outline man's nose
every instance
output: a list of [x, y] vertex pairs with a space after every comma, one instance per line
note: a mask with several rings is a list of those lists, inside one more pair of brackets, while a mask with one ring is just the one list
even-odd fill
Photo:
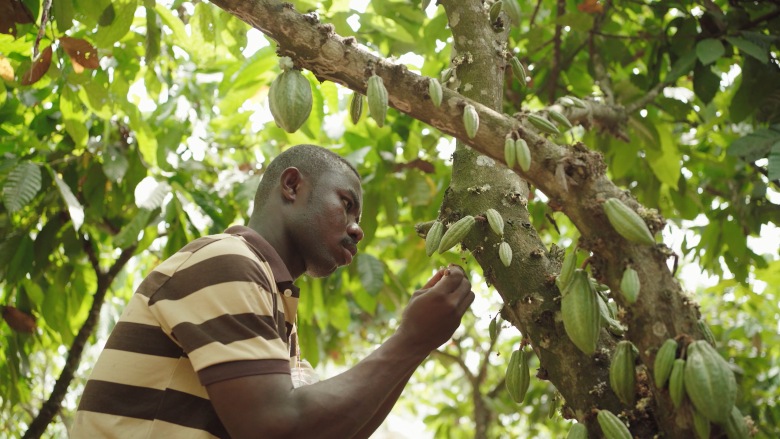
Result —
[[361, 241], [364, 237], [364, 233], [362, 229], [357, 222], [351, 222], [347, 229], [347, 231], [351, 238], [357, 243]]

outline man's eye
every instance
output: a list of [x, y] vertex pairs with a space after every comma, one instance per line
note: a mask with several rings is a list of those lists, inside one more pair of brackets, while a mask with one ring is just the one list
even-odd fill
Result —
[[342, 200], [344, 201], [345, 208], [348, 210], [351, 210], [353, 205], [353, 204], [350, 200], [346, 199]]

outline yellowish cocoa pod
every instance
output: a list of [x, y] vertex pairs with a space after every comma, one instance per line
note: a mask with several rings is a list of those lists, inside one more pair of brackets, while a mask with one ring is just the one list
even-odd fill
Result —
[[489, 226], [494, 233], [499, 236], [503, 236], [504, 230], [504, 221], [500, 213], [494, 209], [491, 208], [486, 211], [485, 215], [488, 221]]
[[637, 212], [627, 206], [620, 200], [616, 198], [610, 198], [604, 202], [604, 210], [609, 221], [618, 233], [625, 238], [630, 241], [646, 245], [654, 245], [655, 241], [647, 225]]
[[376, 122], [379, 127], [383, 126], [385, 121], [388, 105], [388, 96], [387, 91], [384, 85], [383, 80], [380, 76], [374, 74], [368, 79], [367, 97], [370, 115]]
[[499, 256], [502, 263], [505, 267], [509, 267], [511, 264], [513, 253], [510, 245], [503, 240], [499, 246]]
[[479, 116], [474, 106], [468, 103], [464, 108], [463, 119], [465, 129], [467, 134], [469, 138], [474, 138], [478, 130], [479, 126]]
[[351, 99], [350, 106], [350, 117], [353, 124], [357, 124], [362, 114], [363, 106], [363, 95], [357, 92], [354, 92]]
[[432, 102], [437, 108], [441, 105], [443, 97], [443, 92], [442, 87], [438, 80], [434, 78], [429, 78], [428, 80], [429, 92]]
[[514, 143], [515, 149], [515, 153], [517, 161], [521, 169], [526, 172], [530, 169], [531, 161], [531, 153], [526, 141], [523, 139], [517, 139]]

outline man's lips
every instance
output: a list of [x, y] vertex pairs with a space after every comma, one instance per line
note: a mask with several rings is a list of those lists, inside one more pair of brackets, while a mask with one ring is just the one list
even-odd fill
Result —
[[353, 259], [357, 252], [357, 248], [355, 246], [351, 245], [344, 245], [345, 255], [345, 265], [347, 265], [351, 263]]

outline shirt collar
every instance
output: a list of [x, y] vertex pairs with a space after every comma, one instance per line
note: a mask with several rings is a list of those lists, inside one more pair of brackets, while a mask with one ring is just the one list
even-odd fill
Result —
[[294, 285], [292, 277], [288, 269], [276, 250], [259, 234], [252, 229], [244, 226], [237, 225], [227, 228], [224, 233], [241, 236], [259, 256], [269, 264], [275, 279], [275, 281], [280, 292], [290, 289], [292, 293], [292, 297], [299, 297], [299, 288]]

